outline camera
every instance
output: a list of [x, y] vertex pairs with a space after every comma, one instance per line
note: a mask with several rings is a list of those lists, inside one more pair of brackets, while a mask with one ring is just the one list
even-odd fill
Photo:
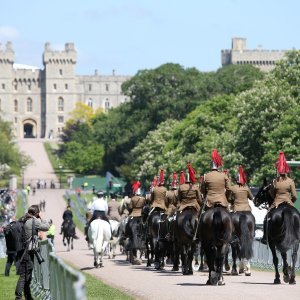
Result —
[[43, 263], [45, 261], [40, 252], [40, 249], [36, 249], [38, 250], [34, 250], [34, 254], [36, 257], [39, 264]]

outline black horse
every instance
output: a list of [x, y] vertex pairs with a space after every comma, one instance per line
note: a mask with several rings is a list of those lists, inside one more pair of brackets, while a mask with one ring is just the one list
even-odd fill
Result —
[[223, 274], [223, 268], [225, 256], [228, 250], [232, 237], [233, 225], [230, 213], [222, 206], [215, 206], [215, 207], [208, 209], [202, 216], [200, 221], [199, 232], [202, 247], [206, 256], [209, 270], [209, 276], [208, 280], [206, 284], [211, 285], [224, 285]]
[[160, 269], [164, 269], [165, 263], [164, 261], [166, 256], [167, 251], [169, 242], [167, 241], [166, 237], [168, 233], [168, 221], [167, 216], [164, 211], [156, 207], [154, 210], [150, 212], [146, 222], [147, 226], [146, 231], [146, 235], [147, 261], [147, 266], [151, 266], [152, 260], [150, 257], [153, 258], [154, 256], [154, 268], [158, 270]]
[[174, 235], [174, 243], [175, 247], [174, 256], [173, 271], [177, 271], [179, 268], [179, 254], [181, 255], [182, 271], [182, 275], [193, 275], [193, 270], [192, 263], [194, 254], [196, 247], [196, 243], [194, 240], [194, 235], [196, 230], [197, 224], [197, 218], [198, 214], [196, 210], [191, 207], [187, 207], [187, 208], [177, 213], [175, 222]]
[[249, 260], [253, 257], [253, 242], [255, 235], [255, 218], [251, 212], [252, 211], [240, 211], [231, 214], [234, 228], [234, 238], [232, 243], [231, 243], [233, 264], [231, 274], [234, 275], [238, 275], [236, 263], [238, 257], [240, 261], [240, 267], [239, 272], [240, 274], [245, 272], [246, 277], [251, 275], [250, 264]]
[[[300, 213], [296, 208], [286, 203], [282, 203], [276, 208], [270, 210], [267, 214], [267, 222], [264, 229], [265, 233], [273, 258], [273, 263], [275, 267], [275, 275], [274, 284], [281, 284], [278, 268], [278, 258], [276, 253], [276, 249], [281, 253], [283, 264], [283, 275], [284, 282], [291, 284], [295, 284], [295, 266], [297, 259], [297, 252], [299, 247], [300, 235]], [[267, 184], [265, 179], [254, 200], [254, 204], [257, 206], [263, 205], [268, 207], [274, 202], [269, 192], [272, 184]], [[287, 251], [292, 249], [292, 267], [289, 266], [287, 260]]]
[[129, 217], [125, 229], [125, 236], [128, 237], [129, 241], [127, 245], [126, 246], [126, 250], [129, 251], [129, 260], [132, 264], [139, 265], [143, 262], [137, 256], [137, 251], [142, 251], [143, 247], [144, 233], [144, 229], [142, 219], [142, 217]]
[[[73, 250], [73, 240], [75, 233], [75, 226], [72, 220], [70, 219], [66, 219], [63, 223], [62, 228], [63, 238], [63, 242], [64, 246], [67, 246], [67, 250], [70, 251], [70, 245], [72, 250]], [[66, 238], [67, 242], [66, 244], [65, 240]]]

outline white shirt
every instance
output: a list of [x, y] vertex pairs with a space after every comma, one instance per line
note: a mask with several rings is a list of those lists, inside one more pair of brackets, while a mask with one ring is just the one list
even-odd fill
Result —
[[107, 203], [104, 199], [103, 196], [102, 198], [96, 198], [93, 202], [91, 208], [91, 213], [93, 214], [95, 210], [101, 211], [105, 211], [106, 214], [108, 211], [108, 207]]

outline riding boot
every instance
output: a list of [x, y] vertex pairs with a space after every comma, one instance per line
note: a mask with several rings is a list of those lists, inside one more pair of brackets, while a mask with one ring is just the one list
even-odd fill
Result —
[[58, 234], [62, 235], [63, 231], [63, 226], [61, 226], [61, 232]]

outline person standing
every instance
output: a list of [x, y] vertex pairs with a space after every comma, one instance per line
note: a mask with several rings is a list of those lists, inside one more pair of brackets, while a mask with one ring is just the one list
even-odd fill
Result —
[[[17, 259], [18, 263], [17, 273], [19, 276], [15, 291], [16, 300], [21, 300], [23, 292], [26, 300], [33, 300], [30, 289], [30, 285], [32, 278], [32, 274], [34, 262], [34, 253], [28, 250], [28, 246], [24, 250], [20, 251], [17, 255]], [[21, 221], [24, 222], [25, 234], [25, 240], [29, 241], [33, 238], [38, 236], [38, 231], [47, 231], [50, 226], [48, 221], [42, 219], [41, 216], [38, 205], [33, 205], [29, 207], [28, 211], [25, 216], [21, 218]]]
[[50, 227], [46, 234], [46, 237], [51, 241], [52, 245], [54, 245], [55, 229], [56, 231], [55, 225], [53, 223], [52, 219], [49, 220]]

